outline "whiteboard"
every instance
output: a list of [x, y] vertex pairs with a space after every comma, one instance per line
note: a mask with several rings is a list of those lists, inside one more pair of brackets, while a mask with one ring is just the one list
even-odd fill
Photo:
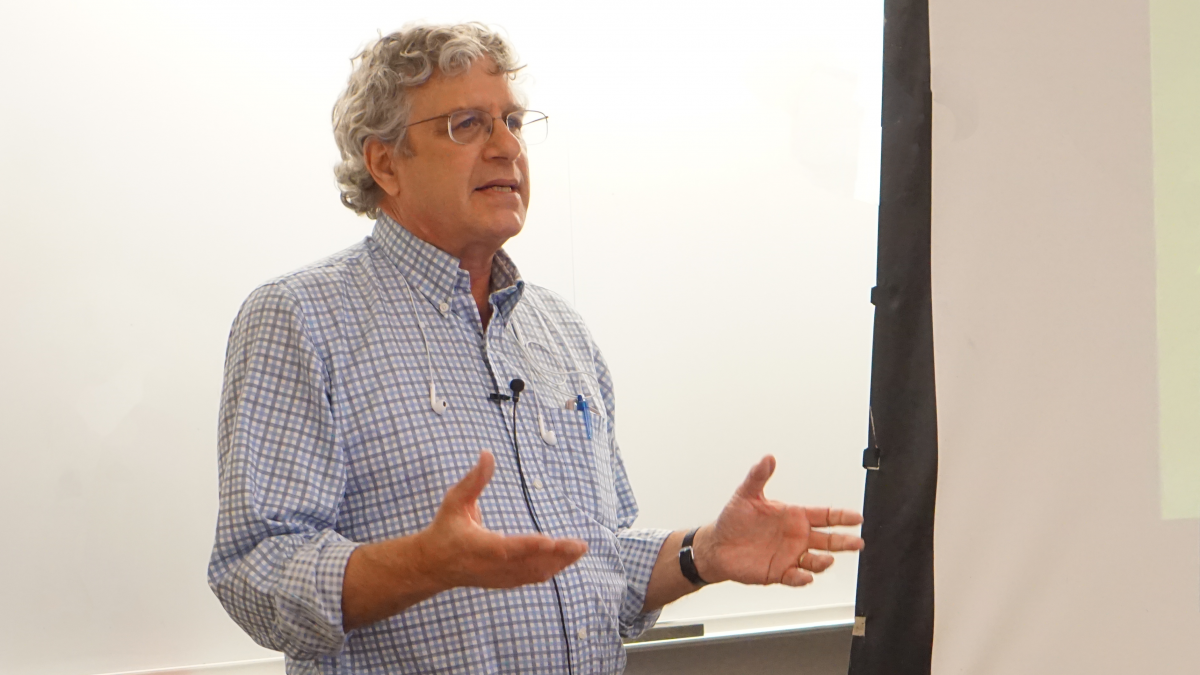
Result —
[[[770, 451], [780, 459], [768, 496], [798, 503], [861, 505], [872, 313], [868, 299], [874, 276], [882, 2], [609, 3], [568, 8], [565, 3], [455, 3], [460, 13], [447, 16], [438, 2], [49, 2], [7, 8], [0, 29], [0, 313], [0, 348], [8, 357], [0, 410], [6, 441], [0, 460], [0, 505], [10, 517], [0, 592], [0, 672], [100, 674], [270, 657], [228, 620], [204, 580], [216, 514], [216, 420], [226, 336], [239, 304], [257, 284], [361, 240], [372, 224], [340, 206], [331, 170], [337, 156], [329, 126], [330, 109], [349, 72], [348, 59], [374, 34], [415, 19], [484, 21], [505, 28], [528, 67], [523, 80], [533, 105], [551, 114], [551, 140], [531, 151], [533, 195], [526, 231], [508, 246], [526, 279], [558, 291], [586, 317], [616, 376], [619, 440], [642, 511], [639, 526], [683, 528], [712, 519], [755, 459]], [[857, 557], [846, 554], [809, 589], [713, 587], [668, 607], [662, 620], [691, 620], [852, 605]]]

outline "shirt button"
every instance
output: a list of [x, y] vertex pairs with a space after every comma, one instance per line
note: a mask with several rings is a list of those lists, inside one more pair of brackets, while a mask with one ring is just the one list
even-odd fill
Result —
[[541, 479], [535, 479], [533, 482], [533, 486], [537, 489], [542, 489], [544, 485]]
[[438, 305], [439, 311], [444, 313], [448, 311], [449, 307], [448, 303], [444, 301]]
[[577, 635], [580, 640], [585, 640], [588, 636], [588, 631], [583, 626], [578, 629]]

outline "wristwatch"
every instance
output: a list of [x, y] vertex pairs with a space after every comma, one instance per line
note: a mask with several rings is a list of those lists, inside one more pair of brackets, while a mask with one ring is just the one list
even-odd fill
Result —
[[701, 586], [709, 584], [698, 573], [694, 560], [692, 543], [695, 535], [699, 528], [697, 527], [688, 532], [683, 539], [682, 546], [678, 554], [681, 572], [689, 581], [698, 586]]

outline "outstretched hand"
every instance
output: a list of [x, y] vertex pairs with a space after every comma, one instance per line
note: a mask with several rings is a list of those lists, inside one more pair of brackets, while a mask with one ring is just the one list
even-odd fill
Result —
[[578, 560], [587, 550], [586, 542], [574, 539], [553, 539], [542, 534], [504, 535], [483, 528], [478, 499], [494, 473], [495, 459], [490, 452], [484, 451], [473, 469], [448, 490], [432, 523], [418, 535], [428, 573], [439, 580], [446, 588], [465, 586], [489, 588], [511, 588], [531, 583], [547, 581], [555, 574]]
[[343, 628], [348, 631], [394, 615], [438, 593], [457, 587], [509, 588], [547, 580], [580, 558], [588, 550], [585, 542], [572, 539], [553, 539], [539, 534], [506, 536], [483, 528], [478, 499], [494, 473], [495, 460], [492, 454], [484, 451], [475, 466], [455, 485], [448, 490], [432, 523], [418, 534], [357, 546], [347, 561], [342, 594]]
[[696, 537], [694, 549], [698, 573], [708, 582], [731, 580], [747, 584], [785, 584], [791, 586], [803, 586], [813, 581], [813, 573], [823, 572], [835, 561], [828, 552], [860, 550], [865, 542], [855, 535], [814, 530], [813, 527], [856, 526], [864, 521], [858, 512], [826, 507], [801, 507], [767, 499], [763, 489], [776, 468], [775, 457], [767, 455], [754, 466], [714, 523], [703, 527]]

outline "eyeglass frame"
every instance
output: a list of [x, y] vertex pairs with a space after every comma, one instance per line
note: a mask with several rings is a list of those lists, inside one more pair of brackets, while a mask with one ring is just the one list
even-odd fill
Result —
[[492, 128], [484, 138], [483, 142], [487, 142], [494, 132], [494, 120], [503, 119], [506, 130], [524, 146], [526, 143], [523, 137], [514, 133], [509, 125], [508, 118], [515, 114], [522, 113], [534, 113], [539, 114], [543, 117], [533, 121], [536, 122], [545, 120], [548, 124], [549, 115], [541, 111], [527, 109], [523, 108], [511, 111], [500, 117], [493, 116], [486, 111], [475, 108], [464, 108], [451, 111], [451, 112], [407, 124], [402, 128], [406, 130], [412, 126], [443, 118], [447, 119], [447, 132], [450, 139], [458, 145], [471, 145], [460, 141], [455, 138], [450, 124], [450, 118], [457, 113], [468, 112], [479, 112], [491, 119]]

